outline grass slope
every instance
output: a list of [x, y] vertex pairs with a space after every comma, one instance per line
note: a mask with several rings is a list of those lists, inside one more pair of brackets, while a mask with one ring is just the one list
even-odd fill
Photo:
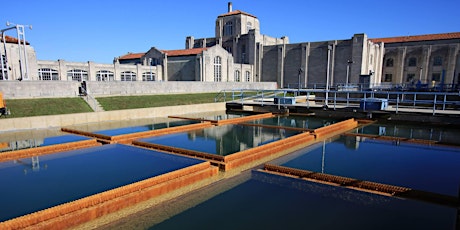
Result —
[[89, 106], [83, 99], [79, 98], [46, 98], [42, 99], [10, 99], [6, 101], [7, 108], [11, 111], [11, 115], [7, 118], [23, 117], [36, 116], [49, 115], [66, 114], [87, 112], [91, 112], [93, 111]]
[[139, 108], [158, 107], [166, 106], [183, 105], [195, 104], [206, 103], [213, 103], [215, 97], [217, 93], [202, 93], [200, 94], [182, 94], [160, 95], [129, 96], [102, 97], [96, 98], [97, 100], [106, 111], [114, 110], [131, 109]]

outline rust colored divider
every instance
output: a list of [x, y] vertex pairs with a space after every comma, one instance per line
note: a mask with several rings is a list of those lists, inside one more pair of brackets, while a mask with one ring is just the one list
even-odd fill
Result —
[[255, 124], [245, 123], [241, 123], [238, 125], [246, 126], [259, 127], [266, 128], [281, 129], [297, 131], [306, 132], [311, 132], [315, 130], [311, 129], [303, 128], [293, 127], [281, 126], [271, 125]]
[[224, 157], [225, 167], [226, 171], [261, 159], [269, 156], [277, 154], [284, 151], [292, 151], [306, 146], [313, 143], [315, 140], [314, 136], [309, 133], [302, 133], [277, 141], [273, 142], [253, 148], [229, 155]]
[[127, 134], [121, 135], [113, 136], [110, 138], [111, 142], [120, 143], [130, 143], [135, 139], [150, 137], [161, 135], [171, 134], [176, 133], [183, 132], [210, 127], [213, 125], [209, 122], [203, 122], [201, 123], [193, 124], [173, 127], [147, 131]]
[[219, 155], [202, 152], [191, 150], [180, 148], [168, 146], [157, 144], [150, 143], [137, 141], [133, 141], [132, 144], [136, 146], [144, 147], [157, 150], [180, 154], [189, 156], [201, 158], [207, 160], [217, 161], [220, 162], [224, 162], [224, 157]]
[[69, 133], [71, 133], [88, 137], [96, 138], [107, 142], [110, 142], [111, 136], [100, 134], [93, 133], [79, 130], [62, 127], [61, 130], [61, 131]]
[[196, 118], [192, 118], [176, 116], [168, 116], [168, 118], [175, 118], [180, 119], [195, 120], [208, 121], [215, 125], [220, 126], [218, 125], [234, 124], [243, 122], [257, 119], [273, 117], [274, 115], [271, 113], [265, 113], [261, 114], [253, 115], [241, 117], [228, 119], [222, 120], [213, 120]]
[[95, 140], [97, 139], [89, 139], [91, 140], [86, 140], [67, 143], [39, 147], [19, 150], [1, 153], [0, 156], [0, 162], [3, 162], [17, 159], [43, 155], [57, 153], [55, 152], [59, 152], [78, 149], [102, 145]]
[[331, 137], [338, 134], [345, 132], [357, 127], [358, 126], [358, 122], [353, 118], [333, 124], [319, 128], [315, 129], [313, 133], [317, 139], [320, 138]]
[[248, 121], [253, 120], [265, 118], [269, 118], [275, 116], [271, 113], [262, 113], [264, 114], [260, 114], [254, 115], [246, 116], [235, 118], [222, 120], [218, 120], [212, 123], [216, 124], [214, 125], [219, 125], [234, 124]]
[[358, 190], [377, 194], [418, 200], [454, 207], [458, 207], [459, 198], [451, 196], [412, 189], [404, 187], [359, 180], [351, 178], [304, 170], [269, 164], [265, 164], [263, 171], [270, 173], [278, 174], [308, 180], [313, 182], [322, 183], [334, 186], [338, 186]]
[[182, 119], [187, 120], [198, 121], [202, 121], [215, 122], [215, 120], [206, 119], [200, 118], [195, 118], [180, 116], [175, 116], [171, 115], [167, 117], [169, 118]]
[[0, 229], [21, 229], [25, 228], [44, 229], [62, 229], [71, 227], [94, 219], [132, 205], [183, 187], [214, 176], [218, 174], [218, 168], [210, 165], [209, 161], [202, 163], [134, 183], [80, 199], [20, 217], [0, 223]]

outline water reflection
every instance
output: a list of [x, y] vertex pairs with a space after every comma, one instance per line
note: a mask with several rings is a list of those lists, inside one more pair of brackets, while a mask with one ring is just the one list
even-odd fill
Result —
[[[69, 134], [66, 134], [62, 132], [51, 133], [57, 136], [38, 135], [41, 133], [36, 133], [31, 136], [26, 135], [22, 136], [21, 135], [17, 136], [9, 137], [6, 135], [2, 137], [3, 141], [0, 144], [0, 153], [3, 152], [19, 150], [52, 145], [73, 142], [77, 141], [88, 140], [89, 138], [81, 136]], [[48, 132], [44, 134], [49, 134]]]
[[319, 146], [283, 164], [284, 166], [318, 172], [387, 184], [401, 186], [426, 191], [454, 196], [458, 196], [460, 176], [460, 171], [457, 170], [460, 163], [460, 149], [407, 143], [400, 143], [380, 141], [359, 137], [353, 137], [345, 136], [329, 143], [324, 142]]
[[309, 129], [314, 129], [329, 125], [337, 122], [337, 119], [327, 118], [315, 117], [307, 116], [293, 115], [285, 116], [281, 115], [270, 118], [260, 119], [248, 122], [246, 123], [254, 124], [267, 125], [278, 126], [298, 128]]
[[24, 170], [24, 175], [26, 175], [30, 172], [38, 172], [41, 170], [49, 168], [47, 164], [43, 164], [41, 168], [40, 165], [40, 161], [38, 156], [32, 156], [34, 157], [23, 159], [19, 159], [12, 161], [16, 164], [19, 164], [24, 166], [23, 172]]
[[437, 126], [432, 126], [424, 124], [423, 126], [408, 125], [394, 124], [383, 124], [379, 123], [377, 124], [373, 124], [362, 127], [356, 130], [357, 133], [384, 136], [399, 137], [403, 138], [418, 139], [426, 140], [435, 141], [448, 144], [458, 145], [458, 141], [456, 137], [460, 136], [460, 130], [452, 128], [441, 127]]
[[141, 141], [158, 144], [181, 148], [225, 156], [234, 153], [259, 146], [265, 144], [285, 138], [299, 133], [298, 131], [294, 131], [282, 129], [278, 129], [259, 127], [236, 125], [226, 125], [213, 127], [181, 133], [149, 138], [141, 139]]
[[94, 133], [98, 134], [102, 134], [112, 136], [127, 134], [146, 131], [156, 130], [160, 129], [173, 127], [198, 123], [198, 121], [182, 120], [173, 120], [169, 121], [164, 122], [151, 124], [140, 126], [124, 127], [98, 131], [94, 132]]

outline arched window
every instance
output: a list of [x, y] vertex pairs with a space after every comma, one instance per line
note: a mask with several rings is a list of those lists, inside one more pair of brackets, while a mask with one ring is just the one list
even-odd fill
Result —
[[50, 80], [60, 80], [59, 77], [58, 71], [54, 69], [46, 68], [42, 68], [38, 70], [38, 74], [39, 80], [49, 81]]
[[393, 67], [394, 65], [394, 60], [392, 58], [388, 58], [386, 61], [386, 67]]
[[144, 72], [142, 75], [142, 80], [145, 81], [155, 81], [155, 73], [151, 72]]
[[245, 74], [245, 78], [247, 82], [250, 82], [251, 80], [251, 75], [249, 71], [246, 71]]
[[235, 72], [235, 82], [240, 82], [241, 80], [240, 76], [240, 72], [241, 71], [237, 70]]
[[67, 72], [67, 76], [68, 80], [77, 81], [87, 81], [88, 79], [88, 75], [87, 71], [79, 69], [72, 69], [74, 70], [70, 70]]
[[433, 66], [442, 66], [442, 63], [443, 61], [441, 56], [435, 56], [433, 62]]
[[114, 81], [114, 73], [110, 71], [106, 70], [101, 70], [96, 72], [96, 80], [99, 81]]
[[252, 23], [251, 22], [247, 22], [247, 26], [246, 24], [247, 29], [247, 33], [249, 33], [249, 32], [252, 28]]
[[229, 36], [233, 34], [233, 22], [231, 21], [229, 21], [225, 23], [224, 28], [224, 36]]
[[125, 72], [121, 72], [121, 81], [136, 81], [136, 74], [134, 72], [130, 71], [123, 71]]
[[414, 57], [410, 57], [412, 58], [409, 58], [408, 66], [416, 66], [417, 64], [417, 59]]
[[214, 59], [214, 81], [216, 82], [220, 82], [222, 79], [221, 73], [222, 71], [221, 58], [220, 56], [216, 56]]

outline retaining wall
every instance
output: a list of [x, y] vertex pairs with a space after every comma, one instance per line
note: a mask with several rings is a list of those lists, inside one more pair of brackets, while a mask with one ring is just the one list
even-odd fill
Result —
[[96, 112], [59, 115], [40, 116], [20, 118], [4, 118], [0, 119], [0, 132], [33, 129], [37, 129], [59, 127], [74, 125], [79, 124], [94, 123], [112, 121], [129, 120], [158, 117], [166, 117], [172, 114], [183, 115], [183, 114], [207, 112], [225, 111], [225, 102], [219, 103], [212, 103], [161, 107], [123, 110]]
[[[219, 92], [223, 90], [245, 89], [262, 90], [273, 90], [278, 88], [276, 82], [206, 82], [184, 81], [152, 82], [128, 82], [116, 81], [108, 82], [86, 81], [87, 90], [92, 97], [105, 96], [123, 96], [142, 95], [165, 94], [198, 93], [206, 93]], [[77, 97], [79, 93], [80, 82], [72, 81], [0, 81], [0, 90], [4, 95], [4, 99], [50, 98]]]

